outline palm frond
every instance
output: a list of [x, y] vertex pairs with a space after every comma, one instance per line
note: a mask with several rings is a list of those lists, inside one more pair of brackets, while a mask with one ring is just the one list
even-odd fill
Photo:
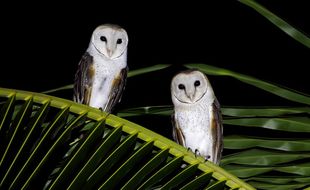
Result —
[[284, 20], [273, 13], [264, 7], [260, 5], [260, 4], [253, 0], [240, 0], [238, 1], [252, 8], [271, 22], [276, 26], [279, 28], [288, 35], [297, 41], [309, 48], [310, 48], [310, 38], [305, 34], [301, 32], [292, 26]]
[[[152, 72], [164, 69], [171, 66], [172, 65], [166, 64], [158, 64], [148, 67], [142, 68], [134, 70], [130, 70], [128, 73], [128, 77], [132, 77], [135, 76]], [[74, 85], [72, 84], [68, 84], [70, 85], [67, 85], [53, 89], [47, 90], [40, 93], [49, 94], [64, 90], [69, 90], [73, 89]]]
[[[277, 107], [267, 106], [257, 107], [241, 106], [235, 107], [222, 105], [222, 111], [224, 127], [224, 156], [221, 161], [221, 166], [259, 189], [282, 189], [303, 188], [309, 186], [309, 180], [305, 180], [310, 178], [310, 140], [305, 137], [310, 137], [310, 128], [309, 109], [310, 96], [287, 88], [280, 87], [280, 85], [270, 83], [242, 74], [225, 69], [203, 64], [187, 64], [187, 68], [194, 68], [199, 69], [209, 75], [213, 75], [218, 77], [229, 76], [243, 83], [248, 84], [282, 98], [285, 98], [291, 101], [301, 103], [300, 107], [293, 107], [287, 106]], [[121, 110], [118, 115], [124, 117], [150, 115], [170, 116], [174, 108], [170, 105], [164, 106], [148, 106]], [[272, 181], [272, 179], [277, 178], [281, 179], [289, 175], [292, 176], [283, 180]]]
[[[6, 89], [0, 88], [0, 140], [1, 144], [0, 165], [0, 189], [132, 189], [173, 188], [180, 189], [184, 188], [197, 189], [203, 188], [240, 189], [254, 189], [253, 187], [210, 162], [205, 162], [204, 158], [200, 157], [196, 158], [194, 154], [190, 152], [185, 148], [168, 139], [141, 126], [91, 107], [79, 104], [72, 101], [37, 93]], [[16, 109], [16, 115], [13, 114]]]

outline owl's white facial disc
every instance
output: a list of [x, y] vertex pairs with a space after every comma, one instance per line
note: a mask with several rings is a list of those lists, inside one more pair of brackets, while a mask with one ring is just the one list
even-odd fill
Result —
[[193, 70], [195, 71], [190, 71], [182, 72], [178, 74], [172, 79], [171, 86], [171, 91], [172, 99], [182, 103], [191, 104], [195, 103], [202, 99], [207, 92], [208, 90], [209, 84], [205, 75], [199, 71]]
[[118, 26], [114, 25], [102, 25], [98, 27], [97, 27], [93, 33], [92, 37], [91, 42], [99, 53], [103, 54], [105, 56], [110, 59], [114, 59], [119, 57], [127, 50], [128, 40], [128, 36], [126, 31], [122, 28]]

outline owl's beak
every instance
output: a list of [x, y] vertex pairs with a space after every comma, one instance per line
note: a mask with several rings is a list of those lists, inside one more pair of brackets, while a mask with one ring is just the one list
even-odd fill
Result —
[[113, 54], [113, 50], [112, 50], [108, 48], [107, 51], [109, 57], [111, 57]]
[[194, 95], [196, 94], [190, 94], [189, 99], [190, 97], [191, 102], [195, 101], [194, 100]]
[[194, 102], [195, 93], [189, 93], [187, 94], [186, 92], [186, 96], [192, 101], [190, 102]]

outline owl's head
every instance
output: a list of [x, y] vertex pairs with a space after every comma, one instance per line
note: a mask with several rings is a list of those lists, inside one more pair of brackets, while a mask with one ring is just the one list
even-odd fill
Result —
[[128, 41], [128, 37], [127, 33], [124, 29], [117, 25], [105, 24], [106, 25], [101, 25], [97, 27], [94, 31], [92, 35], [91, 42], [97, 51], [101, 54], [102, 54], [109, 59], [114, 59], [119, 57], [124, 54], [127, 50]]
[[211, 86], [208, 80], [206, 75], [201, 72], [197, 70], [188, 70], [179, 73], [173, 77], [171, 84], [171, 93], [172, 99], [174, 104], [193, 104], [198, 102], [207, 96], [213, 96], [213, 91]]

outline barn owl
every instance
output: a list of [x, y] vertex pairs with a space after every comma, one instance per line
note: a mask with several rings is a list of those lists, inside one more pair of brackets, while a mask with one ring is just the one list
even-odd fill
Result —
[[209, 160], [216, 164], [219, 164], [222, 151], [222, 137], [223, 135], [222, 120], [219, 103], [215, 96], [211, 85], [206, 75], [197, 70], [188, 70], [179, 73], [173, 77], [171, 84], [171, 95], [174, 106], [174, 112], [172, 116], [173, 132], [173, 137], [176, 142], [189, 149], [195, 152], [195, 155], [203, 156], [207, 160]]
[[77, 71], [75, 75], [74, 92], [74, 101], [94, 107], [110, 113], [114, 107], [120, 100], [125, 86], [128, 68], [127, 65], [127, 55], [128, 37], [127, 33], [124, 29], [116, 25], [107, 24], [99, 26], [93, 31], [88, 48], [80, 60]]

